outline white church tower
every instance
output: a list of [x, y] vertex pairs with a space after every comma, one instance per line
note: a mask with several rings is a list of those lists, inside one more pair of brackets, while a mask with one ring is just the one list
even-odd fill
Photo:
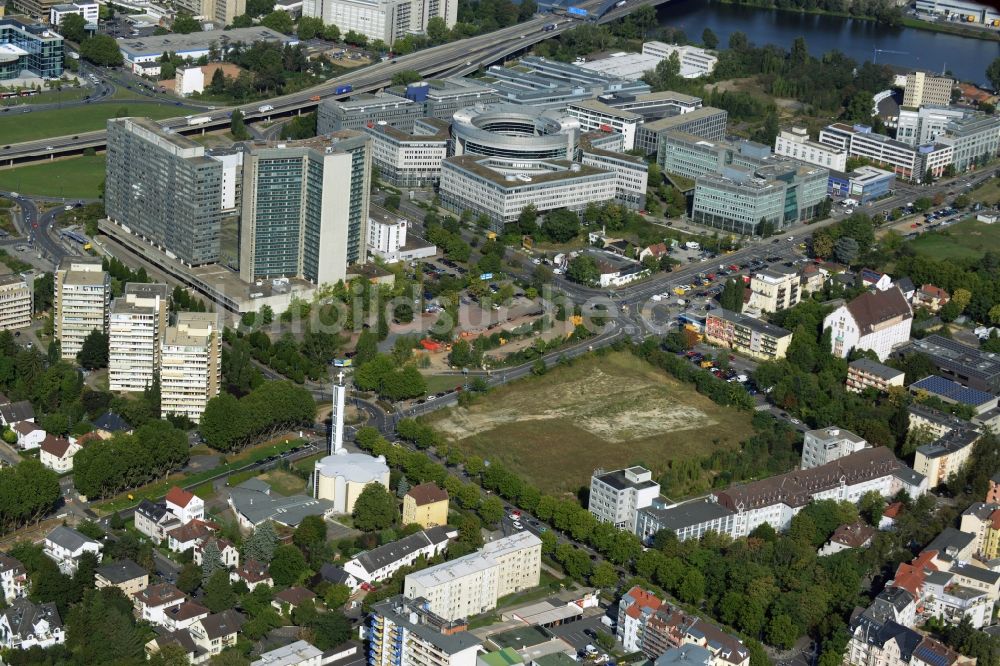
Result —
[[345, 403], [346, 387], [344, 383], [344, 374], [342, 370], [338, 375], [337, 380], [333, 383], [332, 396], [331, 431], [329, 453], [334, 454], [340, 454], [343, 450], [343, 445], [345, 410]]

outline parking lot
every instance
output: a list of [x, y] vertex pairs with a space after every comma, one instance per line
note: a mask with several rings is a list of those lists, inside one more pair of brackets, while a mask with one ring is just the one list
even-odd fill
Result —
[[594, 645], [596, 636], [598, 631], [613, 634], [612, 630], [600, 621], [603, 616], [600, 615], [549, 628], [551, 632], [556, 636], [566, 641], [579, 651], [583, 649], [588, 645]]

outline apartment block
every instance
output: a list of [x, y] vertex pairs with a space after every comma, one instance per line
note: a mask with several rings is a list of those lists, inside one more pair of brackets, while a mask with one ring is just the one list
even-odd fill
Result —
[[755, 309], [761, 312], [774, 313], [792, 307], [798, 303], [801, 297], [799, 272], [792, 270], [766, 269], [752, 275], [750, 282], [750, 295], [749, 300], [746, 304], [746, 309]]
[[917, 448], [914, 461], [914, 470], [928, 478], [929, 487], [934, 488], [946, 482], [953, 474], [957, 473], [969, 458], [976, 443], [981, 438], [981, 432], [971, 428], [961, 428], [950, 431], [929, 444], [923, 445]]
[[33, 307], [33, 287], [22, 275], [5, 275], [0, 277], [0, 330], [15, 330], [30, 326]]
[[635, 530], [638, 511], [653, 504], [654, 500], [659, 496], [660, 487], [658, 483], [652, 480], [652, 472], [640, 466], [608, 472], [600, 470], [595, 471], [591, 479], [588, 509], [600, 522], [613, 524], [617, 529]]
[[186, 416], [195, 422], [199, 421], [208, 400], [219, 393], [221, 382], [221, 332], [218, 315], [214, 313], [179, 312], [173, 325], [166, 328], [161, 349], [161, 411], [165, 414], [177, 414]]
[[907, 75], [902, 106], [915, 108], [926, 105], [948, 106], [951, 102], [951, 93], [954, 86], [954, 80], [950, 78], [934, 76], [922, 71], [915, 71]]
[[447, 157], [449, 137], [449, 125], [447, 121], [431, 118], [420, 118], [413, 121], [413, 130], [408, 132], [392, 126], [386, 121], [379, 121], [363, 128], [371, 141], [372, 163], [379, 168], [379, 179], [398, 187], [418, 187], [440, 181], [442, 161]]
[[365, 633], [369, 639], [367, 666], [476, 666], [476, 655], [482, 647], [480, 639], [468, 632], [466, 622], [446, 619], [427, 607], [426, 599], [411, 599], [401, 595], [374, 604], [365, 626]]
[[974, 550], [978, 556], [987, 561], [1000, 557], [1000, 505], [988, 501], [988, 503], [974, 503], [962, 513], [960, 527], [960, 531], [975, 535]]
[[224, 26], [232, 24], [235, 17], [246, 13], [246, 0], [178, 0], [177, 7], [185, 10], [192, 15]]
[[407, 575], [404, 582], [404, 595], [411, 599], [426, 598], [428, 610], [448, 621], [465, 618], [492, 610], [500, 597], [537, 586], [540, 578], [542, 541], [532, 533], [523, 531], [487, 544], [478, 552]]
[[413, 487], [407, 492], [403, 499], [402, 521], [404, 525], [413, 524], [420, 524], [424, 529], [447, 524], [448, 520], [449, 500], [448, 492], [431, 481]]
[[806, 432], [804, 438], [800, 469], [809, 469], [830, 463], [869, 447], [867, 441], [851, 432], [844, 429], [830, 427]]
[[716, 308], [706, 313], [705, 338], [713, 344], [724, 346], [757, 359], [764, 360], [775, 360], [784, 358], [792, 337], [791, 332], [767, 322], [721, 308]]
[[168, 286], [163, 284], [127, 283], [122, 296], [113, 301], [109, 319], [109, 361], [108, 366], [109, 388], [113, 391], [140, 392], [152, 385], [155, 374], [159, 371], [161, 345], [168, 318]]
[[220, 244], [223, 164], [207, 156], [203, 146], [179, 134], [166, 132], [155, 122], [146, 118], [116, 118], [108, 121], [105, 202], [108, 218], [124, 232], [138, 237], [188, 265], [213, 263], [219, 260]]
[[352, 31], [366, 36], [369, 41], [380, 40], [391, 46], [394, 42], [410, 33], [421, 33], [425, 31], [429, 20], [435, 17], [443, 18], [448, 29], [457, 23], [458, 9], [458, 0], [305, 0], [302, 9], [303, 16], [321, 18], [324, 24], [337, 25], [342, 34]]
[[880, 392], [886, 392], [892, 387], [900, 388], [904, 387], [904, 372], [866, 358], [861, 358], [849, 363], [846, 384], [846, 390], [856, 393], [861, 393], [867, 388], [873, 388]]
[[776, 138], [774, 153], [811, 164], [842, 172], [846, 170], [847, 153], [845, 150], [810, 140], [807, 128], [793, 127], [790, 131], [782, 130]]
[[361, 132], [345, 130], [302, 141], [260, 144], [251, 144], [244, 158], [240, 236], [240, 278], [248, 283], [260, 279], [301, 278], [316, 284], [334, 284], [346, 277], [348, 265], [365, 263], [371, 160], [368, 138]]
[[54, 338], [59, 341], [62, 360], [74, 360], [81, 349], [85, 339], [93, 331], [106, 332], [108, 328], [108, 317], [111, 294], [110, 275], [103, 270], [101, 259], [88, 257], [69, 257], [63, 259], [55, 274], [54, 317]]
[[934, 333], [920, 340], [914, 340], [898, 350], [900, 354], [920, 353], [928, 357], [934, 366], [937, 374], [971, 388], [992, 393], [1000, 393], [1000, 358], [993, 354]]

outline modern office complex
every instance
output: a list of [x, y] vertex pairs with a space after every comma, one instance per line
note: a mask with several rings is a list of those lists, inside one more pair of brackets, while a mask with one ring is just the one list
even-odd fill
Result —
[[114, 391], [140, 392], [152, 385], [160, 364], [160, 352], [168, 316], [168, 288], [166, 284], [144, 283], [126, 283], [122, 296], [113, 301], [109, 319], [109, 351], [108, 370], [109, 388]]
[[69, 257], [63, 259], [55, 273], [54, 318], [54, 339], [60, 343], [61, 359], [73, 360], [82, 348], [84, 340], [94, 331], [106, 333], [108, 325], [108, 311], [111, 298], [110, 275], [103, 270], [101, 259], [89, 257]]
[[454, 114], [451, 130], [452, 138], [451, 154], [456, 156], [477, 155], [522, 161], [554, 159], [573, 159], [580, 130], [580, 122], [575, 118], [562, 112], [538, 110], [511, 104], [496, 104], [488, 106], [479, 105], [462, 109]]
[[161, 58], [164, 52], [170, 52], [184, 59], [195, 60], [207, 55], [214, 47], [223, 55], [239, 43], [248, 46], [260, 41], [292, 46], [299, 43], [295, 36], [287, 36], [264, 26], [244, 27], [184, 34], [172, 33], [160, 36], [134, 37], [117, 39], [126, 66], [135, 73], [156, 76], [160, 73]]
[[907, 75], [903, 103], [903, 107], [917, 108], [925, 105], [948, 106], [951, 101], [951, 93], [955, 82], [951, 78], [934, 76], [922, 71], [915, 71]]
[[652, 479], [652, 472], [640, 466], [608, 472], [596, 469], [591, 479], [588, 509], [600, 522], [613, 524], [617, 529], [635, 530], [638, 511], [653, 504], [660, 492], [660, 485]]
[[429, 20], [435, 17], [443, 18], [448, 29], [457, 22], [458, 0], [304, 0], [302, 8], [303, 16], [321, 18], [324, 24], [337, 25], [342, 34], [352, 31], [366, 36], [369, 41], [380, 40], [391, 46], [394, 42], [410, 33], [421, 33], [425, 31]]
[[657, 41], [644, 42], [642, 49], [642, 54], [656, 57], [662, 60], [668, 58], [674, 53], [678, 53], [680, 64], [680, 75], [684, 78], [697, 78], [701, 76], [706, 76], [712, 73], [718, 61], [717, 57], [703, 48], [687, 45], [668, 44]]
[[12, 275], [0, 276], [0, 330], [14, 330], [30, 326], [33, 309], [33, 286], [21, 275]]
[[624, 150], [630, 150], [634, 148], [637, 129], [643, 122], [643, 117], [631, 111], [619, 109], [608, 105], [598, 100], [585, 100], [568, 104], [567, 113], [579, 121], [581, 132], [588, 132], [598, 131], [607, 132], [615, 132], [621, 134], [624, 140]]
[[911, 146], [918, 146], [934, 142], [940, 136], [946, 133], [949, 123], [962, 118], [967, 114], [966, 110], [944, 106], [933, 106], [925, 105], [917, 109], [913, 109], [904, 107], [899, 110], [896, 127], [896, 139]]
[[491, 219], [494, 231], [502, 231], [504, 224], [516, 221], [524, 208], [532, 204], [540, 212], [561, 208], [581, 211], [588, 203], [615, 200], [617, 189], [617, 176], [615, 172], [564, 160], [533, 161], [530, 165], [514, 166], [506, 160], [470, 155], [445, 159], [439, 189], [442, 205], [456, 213], [468, 209], [477, 215], [482, 213]]
[[364, 263], [371, 161], [367, 137], [361, 132], [346, 130], [302, 141], [249, 145], [244, 159], [240, 235], [240, 276], [244, 281], [296, 277], [317, 284], [333, 284], [345, 278], [348, 265]]
[[533, 107], [537, 109], [561, 109], [570, 103], [594, 98], [606, 94], [640, 95], [651, 92], [649, 85], [643, 81], [631, 81], [611, 75], [592, 71], [577, 65], [548, 60], [540, 57], [528, 56], [520, 59], [514, 67], [491, 66], [480, 81], [494, 89], [501, 100], [509, 103]]
[[616, 176], [616, 200], [627, 207], [638, 210], [645, 208], [648, 173], [648, 164], [642, 157], [626, 153], [622, 144], [622, 136], [618, 134], [604, 134], [599, 132], [582, 136], [579, 141], [578, 160], [581, 164], [614, 172]]
[[840, 428], [830, 427], [822, 429], [807, 431], [804, 436], [803, 447], [800, 469], [809, 469], [830, 463], [869, 447], [867, 441], [851, 432]]
[[370, 641], [367, 666], [476, 666], [478, 653], [483, 645], [477, 637], [466, 631], [467, 624], [464, 620], [450, 621], [432, 612], [424, 599], [409, 599], [401, 595], [373, 604], [365, 629]]
[[183, 136], [165, 132], [157, 123], [145, 118], [120, 118], [108, 120], [105, 204], [108, 218], [125, 232], [137, 236], [190, 266], [218, 262], [220, 249], [222, 163], [206, 156], [203, 146]]
[[691, 133], [673, 130], [660, 133], [658, 137], [657, 162], [666, 173], [678, 175], [691, 179], [708, 174], [719, 174], [727, 167], [751, 169], [777, 161], [771, 157], [770, 148], [762, 144], [743, 140], [734, 143], [724, 140], [710, 140]]
[[709, 141], [724, 141], [726, 134], [728, 113], [724, 110], [711, 107], [700, 107], [691, 111], [646, 122], [637, 129], [636, 143], [635, 147], [648, 155], [656, 154], [661, 138], [665, 133], [673, 131], [683, 132], [700, 137]]
[[828, 193], [834, 197], [852, 198], [862, 205], [890, 194], [895, 184], [895, 176], [893, 172], [864, 165], [849, 173], [831, 171], [828, 180]]
[[364, 131], [370, 138], [373, 165], [378, 168], [380, 179], [397, 187], [419, 187], [439, 182], [442, 162], [447, 156], [449, 140], [449, 126], [446, 121], [435, 118], [421, 118], [413, 122], [413, 129], [410, 133], [394, 127], [383, 120], [365, 127]]
[[938, 138], [938, 142], [953, 149], [952, 163], [957, 171], [966, 171], [994, 159], [1000, 149], [1000, 117], [969, 113], [961, 118], [953, 119], [948, 125], [946, 135]]
[[500, 101], [500, 97], [492, 86], [487, 85], [476, 79], [453, 77], [422, 82], [419, 92], [414, 86], [408, 86], [404, 95], [422, 103], [425, 116], [449, 121], [455, 112], [462, 108], [479, 104], [492, 104]]
[[410, 99], [387, 92], [381, 92], [376, 94], [360, 94], [344, 100], [326, 99], [319, 104], [317, 111], [317, 133], [321, 135], [345, 129], [361, 130], [371, 124], [382, 122], [407, 132], [411, 130], [415, 120], [424, 116], [423, 105]]
[[221, 382], [221, 331], [218, 315], [214, 313], [178, 312], [174, 325], [166, 327], [161, 350], [160, 380], [161, 384], [161, 413], [186, 416], [195, 422], [199, 421], [208, 401], [219, 393]]
[[788, 157], [807, 163], [825, 167], [833, 171], [846, 171], [847, 151], [810, 140], [807, 128], [793, 127], [790, 131], [782, 130], [776, 138], [774, 150], [775, 154]]
[[70, 15], [78, 15], [82, 17], [86, 24], [96, 26], [99, 18], [99, 4], [94, 0], [79, 0], [73, 2], [55, 5], [50, 8], [49, 13], [49, 24], [55, 27], [59, 28], [64, 17]]
[[497, 600], [506, 595], [537, 586], [540, 579], [542, 541], [531, 532], [523, 531], [488, 543], [477, 552], [407, 575], [404, 582], [404, 595], [411, 599], [425, 598], [427, 609], [448, 622], [487, 612], [496, 607]]
[[844, 150], [852, 157], [862, 157], [891, 169], [898, 176], [909, 180], [920, 181], [929, 168], [935, 178], [941, 176], [948, 165], [952, 163], [954, 152], [953, 147], [937, 143], [914, 147], [879, 134], [873, 133], [871, 127], [864, 125], [851, 126], [841, 123], [835, 123], [821, 130], [819, 138], [820, 143]]
[[770, 224], [774, 230], [780, 230], [792, 224], [815, 217], [827, 195], [828, 171], [822, 167], [798, 165], [793, 162], [768, 164], [755, 169], [725, 168], [721, 174], [706, 174], [697, 178], [691, 216], [693, 222], [743, 235], [761, 234], [763, 224]]
[[[0, 12], [0, 80], [14, 79], [22, 76], [22, 72], [27, 71], [36, 76], [48, 79], [56, 79], [62, 77], [64, 60], [63, 37], [40, 25], [26, 24], [12, 18], [3, 18]], [[36, 12], [30, 12], [37, 16], [48, 15], [48, 11], [39, 5]]]
[[770, 361], [784, 358], [792, 337], [792, 332], [761, 320], [755, 319], [746, 315], [717, 307], [706, 314], [705, 338], [714, 344], [725, 346], [758, 359]]
[[664, 91], [652, 93], [634, 93], [619, 91], [598, 95], [597, 100], [604, 104], [619, 110], [634, 112], [642, 116], [645, 122], [686, 114], [696, 110], [702, 107], [702, 98], [672, 91]]

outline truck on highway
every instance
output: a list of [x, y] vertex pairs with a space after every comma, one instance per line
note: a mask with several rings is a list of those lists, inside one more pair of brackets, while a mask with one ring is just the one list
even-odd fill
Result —
[[193, 117], [190, 116], [186, 118], [187, 125], [192, 126], [200, 125], [205, 124], [211, 121], [211, 117], [207, 116], [203, 116]]
[[567, 14], [573, 16], [585, 18], [589, 16], [588, 10], [581, 8], [572, 6], [567, 9]]
[[258, 107], [258, 112], [263, 113], [269, 112], [274, 110], [274, 106], [267, 104]]
[[353, 91], [353, 86], [350, 84], [344, 84], [336, 87], [335, 94], [344, 94], [349, 93]]

